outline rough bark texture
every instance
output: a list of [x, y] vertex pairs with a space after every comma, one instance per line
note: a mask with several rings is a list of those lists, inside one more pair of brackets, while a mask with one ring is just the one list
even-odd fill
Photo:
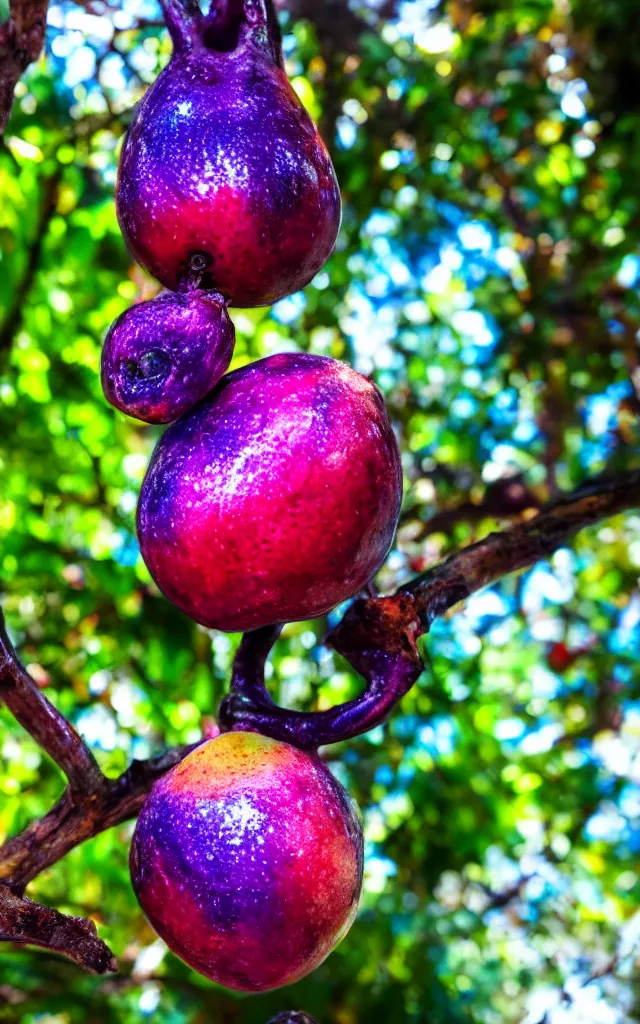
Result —
[[98, 938], [95, 925], [88, 920], [64, 915], [54, 909], [40, 905], [16, 894], [4, 886], [0, 886], [0, 940], [36, 946], [60, 953], [93, 973], [102, 974], [115, 971], [117, 967], [115, 959], [107, 946]]
[[136, 817], [149, 791], [157, 779], [181, 760], [193, 747], [172, 748], [158, 757], [143, 762], [135, 761], [116, 781], [104, 778], [99, 790], [88, 799], [79, 799], [72, 788], [68, 787], [48, 814], [5, 843], [0, 849], [0, 880], [19, 893], [34, 877], [59, 860], [70, 850], [98, 833]]
[[85, 796], [92, 799], [104, 789], [106, 781], [91, 752], [72, 726], [39, 689], [34, 681], [21, 664], [9, 640], [4, 624], [4, 620], [0, 615], [0, 697], [18, 721], [59, 766], [66, 776], [75, 800], [80, 804]]
[[0, 926], [0, 940], [29, 943], [42, 946], [63, 954], [97, 974], [116, 969], [111, 951], [97, 938], [93, 923], [64, 915], [21, 897], [26, 884], [76, 846], [102, 831], [136, 816], [153, 783], [192, 748], [176, 748], [145, 762], [135, 761], [118, 779], [110, 780], [105, 777], [87, 746], [72, 726], [40, 691], [20, 662], [7, 636], [3, 618], [0, 612], [0, 698], [20, 723], [58, 765], [67, 778], [68, 786], [49, 813], [0, 847]]
[[48, 0], [11, 0], [9, 20], [0, 26], [0, 135], [3, 133], [12, 108], [15, 86], [28, 65], [38, 58], [44, 45], [46, 18]]

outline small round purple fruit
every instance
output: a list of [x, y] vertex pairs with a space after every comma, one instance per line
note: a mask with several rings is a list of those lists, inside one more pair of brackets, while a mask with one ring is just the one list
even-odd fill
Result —
[[175, 420], [207, 394], [217, 383], [228, 368], [234, 350], [235, 332], [222, 296], [214, 292], [191, 291], [184, 293], [164, 293], [151, 300], [136, 304], [122, 314], [110, 328], [103, 345], [101, 374], [104, 394], [113, 406], [129, 415], [150, 423], [168, 423]]
[[196, 971], [228, 988], [256, 993], [295, 982], [318, 966], [345, 935], [355, 918], [362, 883], [363, 847], [361, 825], [347, 794], [316, 755], [253, 732], [229, 732], [200, 746], [155, 785], [140, 814], [132, 844], [130, 862], [133, 887], [146, 916], [170, 949]]
[[272, 0], [231, 0], [212, 4], [210, 16], [201, 15], [192, 3], [191, 31], [185, 35], [174, 34], [174, 55], [139, 105], [123, 147], [116, 189], [116, 206], [121, 229], [133, 257], [168, 288], [178, 289], [195, 254], [207, 262], [202, 284], [222, 292], [232, 306], [265, 306], [304, 287], [326, 262], [336, 242], [341, 216], [340, 192], [328, 150], [286, 76]]
[[205, 400], [169, 428], [156, 447], [141, 490], [138, 511], [138, 535], [144, 561], [162, 592], [189, 616], [204, 625], [227, 631], [251, 630], [268, 625], [320, 616], [362, 589], [386, 558], [396, 529], [402, 494], [402, 476], [398, 448], [378, 387], [342, 362], [315, 355], [287, 353], [268, 357], [226, 375]]

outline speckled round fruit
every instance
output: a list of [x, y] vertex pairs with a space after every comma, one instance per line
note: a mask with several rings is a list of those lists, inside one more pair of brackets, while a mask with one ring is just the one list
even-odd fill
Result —
[[188, 40], [177, 44], [173, 57], [139, 105], [123, 147], [116, 192], [117, 211], [121, 228], [134, 258], [169, 288], [176, 288], [194, 253], [202, 254], [208, 262], [203, 284], [221, 291], [234, 306], [264, 306], [304, 287], [325, 263], [335, 244], [341, 216], [340, 194], [330, 157], [314, 125], [284, 73], [276, 20], [269, 0], [241, 0], [216, 7], [215, 20], [194, 16], [194, 30]]
[[164, 293], [154, 299], [132, 306], [117, 319], [107, 334], [102, 351], [102, 383], [105, 394], [110, 403], [127, 414], [151, 423], [165, 423], [174, 421], [213, 388], [228, 368], [234, 349], [235, 333], [222, 296], [213, 292], [192, 291], [184, 294]]
[[141, 811], [134, 835], [130, 862], [134, 889], [147, 918], [172, 951], [198, 972], [231, 989], [258, 992], [293, 983], [318, 966], [347, 932], [355, 917], [362, 881], [362, 829], [347, 794], [316, 755], [251, 732], [230, 732], [203, 744], [156, 784]]
[[269, 357], [228, 374], [202, 403], [169, 428], [157, 445], [142, 486], [138, 508], [138, 534], [143, 558], [159, 587], [169, 599], [199, 623], [227, 631], [250, 630], [270, 624], [317, 617], [358, 592], [379, 568], [392, 543], [400, 507], [402, 483], [399, 453], [379, 389], [345, 364], [326, 357], [288, 353]]

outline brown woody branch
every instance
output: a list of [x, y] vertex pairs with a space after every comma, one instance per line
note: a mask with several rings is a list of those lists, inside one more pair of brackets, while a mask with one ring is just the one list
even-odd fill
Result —
[[103, 791], [107, 782], [91, 752], [72, 726], [39, 689], [35, 682], [21, 664], [7, 634], [3, 617], [0, 612], [0, 697], [20, 724], [29, 732], [47, 754], [57, 763], [68, 779], [72, 799], [79, 804], [83, 804], [86, 798], [92, 799]]
[[373, 597], [355, 602], [327, 640], [365, 680], [360, 696], [326, 711], [300, 712], [279, 707], [270, 696], [264, 682], [264, 665], [281, 627], [268, 627], [246, 634], [236, 654], [229, 693], [218, 709], [221, 729], [254, 729], [270, 737], [308, 749], [344, 741], [366, 732], [383, 722], [416, 681], [424, 666], [415, 641], [428, 631], [433, 620], [481, 588], [553, 554], [584, 527], [623, 510], [640, 505], [640, 469], [611, 480], [599, 479], [548, 506], [532, 519], [501, 533], [494, 533], [478, 543], [465, 548], [386, 598]]
[[474, 592], [515, 571], [526, 568], [550, 556], [570, 541], [581, 530], [619, 513], [640, 507], [640, 468], [610, 479], [588, 483], [548, 505], [537, 516], [502, 533], [493, 533], [481, 541], [452, 556], [440, 565], [419, 576], [400, 592], [412, 593], [416, 610], [426, 628], [437, 616]]
[[[179, 761], [191, 748], [177, 748], [146, 762], [136, 762], [117, 780], [106, 780], [92, 755], [75, 730], [39, 690], [18, 659], [0, 619], [0, 695], [15, 716], [68, 776], [69, 785], [51, 812], [0, 847], [0, 893], [3, 897], [0, 938], [43, 945], [67, 955], [92, 970], [110, 970], [110, 953], [94, 945], [100, 941], [91, 933], [92, 925], [22, 900], [22, 891], [28, 882], [85, 840], [136, 815], [155, 780]], [[420, 634], [427, 632], [433, 620], [481, 588], [553, 554], [583, 528], [631, 508], [640, 507], [640, 469], [611, 480], [592, 483], [548, 506], [532, 519], [501, 533], [495, 533], [455, 554], [388, 597], [356, 601], [329, 640], [358, 667], [377, 655], [398, 659], [419, 670], [421, 663], [415, 641]]]
[[348, 657], [355, 648], [403, 649], [406, 657], [411, 652], [419, 660], [414, 640], [427, 631], [434, 620], [477, 591], [511, 573], [528, 567], [549, 557], [566, 544], [582, 529], [614, 515], [640, 506], [640, 468], [607, 481], [601, 480], [586, 485], [543, 508], [535, 517], [504, 532], [492, 533], [482, 540], [456, 553], [401, 588], [390, 597], [361, 600], [353, 604], [329, 638], [331, 646]]
[[39, 57], [44, 44], [48, 0], [10, 0], [10, 13], [8, 21], [0, 26], [0, 136], [2, 135], [12, 109], [15, 86], [29, 64]]
[[68, 779], [68, 785], [58, 802], [46, 815], [0, 846], [0, 939], [35, 944], [63, 953], [89, 969], [101, 973], [113, 968], [113, 956], [97, 937], [92, 923], [67, 916], [22, 898], [23, 889], [33, 878], [59, 860], [72, 849], [96, 834], [136, 816], [154, 782], [183, 758], [190, 748], [176, 748], [145, 762], [136, 761], [117, 779], [109, 780], [103, 774], [89, 749], [73, 727], [40, 690], [21, 664], [7, 635], [3, 617], [0, 612], [0, 698], [20, 723], [59, 766]]
[[148, 793], [156, 781], [193, 749], [194, 745], [186, 747], [177, 747], [147, 761], [134, 761], [120, 777], [114, 780], [104, 779], [103, 786], [89, 799], [79, 803], [72, 789], [68, 787], [54, 806], [43, 818], [33, 823], [17, 836], [7, 841], [0, 849], [0, 880], [15, 891], [21, 892], [28, 883], [44, 870], [58, 861], [72, 849], [101, 832], [136, 817]]
[[75, 847], [101, 832], [136, 816], [155, 781], [184, 757], [193, 747], [181, 747], [144, 762], [136, 761], [116, 780], [105, 780], [99, 792], [90, 799], [78, 804], [70, 786], [49, 813], [0, 847], [0, 927], [0, 940], [26, 943], [41, 946], [63, 954], [93, 972], [102, 973], [115, 969], [115, 961], [109, 949], [95, 934], [95, 927], [91, 922], [68, 916], [23, 898], [22, 891], [27, 883]]
[[101, 974], [117, 970], [116, 961], [108, 947], [98, 937], [93, 922], [80, 918], [64, 915], [54, 909], [40, 905], [16, 894], [4, 886], [0, 886], [0, 939], [17, 943], [33, 945], [60, 953], [94, 973]]

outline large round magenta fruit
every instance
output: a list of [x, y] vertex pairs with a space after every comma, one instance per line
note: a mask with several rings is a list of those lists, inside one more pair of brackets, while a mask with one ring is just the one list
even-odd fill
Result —
[[269, 357], [227, 375], [199, 405], [168, 429], [157, 445], [142, 486], [138, 508], [138, 534], [143, 557], [158, 586], [169, 599], [199, 623], [227, 631], [250, 630], [270, 624], [316, 617], [357, 593], [379, 568], [392, 543], [401, 502], [402, 480], [398, 448], [377, 386], [344, 364], [330, 358], [301, 354], [282, 354]]
[[270, 0], [236, 0], [220, 7], [220, 17], [202, 21], [200, 32], [195, 29], [188, 43], [181, 45], [139, 105], [123, 147], [116, 191], [117, 212], [122, 232], [135, 259], [169, 288], [177, 288], [194, 253], [204, 256], [207, 266], [202, 285], [220, 290], [233, 306], [264, 306], [304, 287], [325, 263], [335, 244], [341, 217], [340, 193], [330, 157], [315, 127], [292, 88], [283, 69], [280, 42]]
[[222, 296], [213, 292], [192, 291], [186, 294], [164, 293], [154, 299], [136, 304], [124, 312], [110, 328], [103, 345], [101, 374], [104, 393], [110, 403], [125, 413], [151, 423], [171, 423], [209, 392], [226, 371], [232, 358], [235, 341], [235, 332]]
[[202, 974], [231, 989], [259, 992], [294, 982], [318, 966], [344, 936], [355, 918], [362, 881], [362, 829], [347, 794], [318, 757], [289, 745], [249, 732], [229, 732], [202, 745], [156, 784], [143, 807], [135, 830], [130, 860], [133, 885], [139, 902], [154, 928], [176, 955]]

